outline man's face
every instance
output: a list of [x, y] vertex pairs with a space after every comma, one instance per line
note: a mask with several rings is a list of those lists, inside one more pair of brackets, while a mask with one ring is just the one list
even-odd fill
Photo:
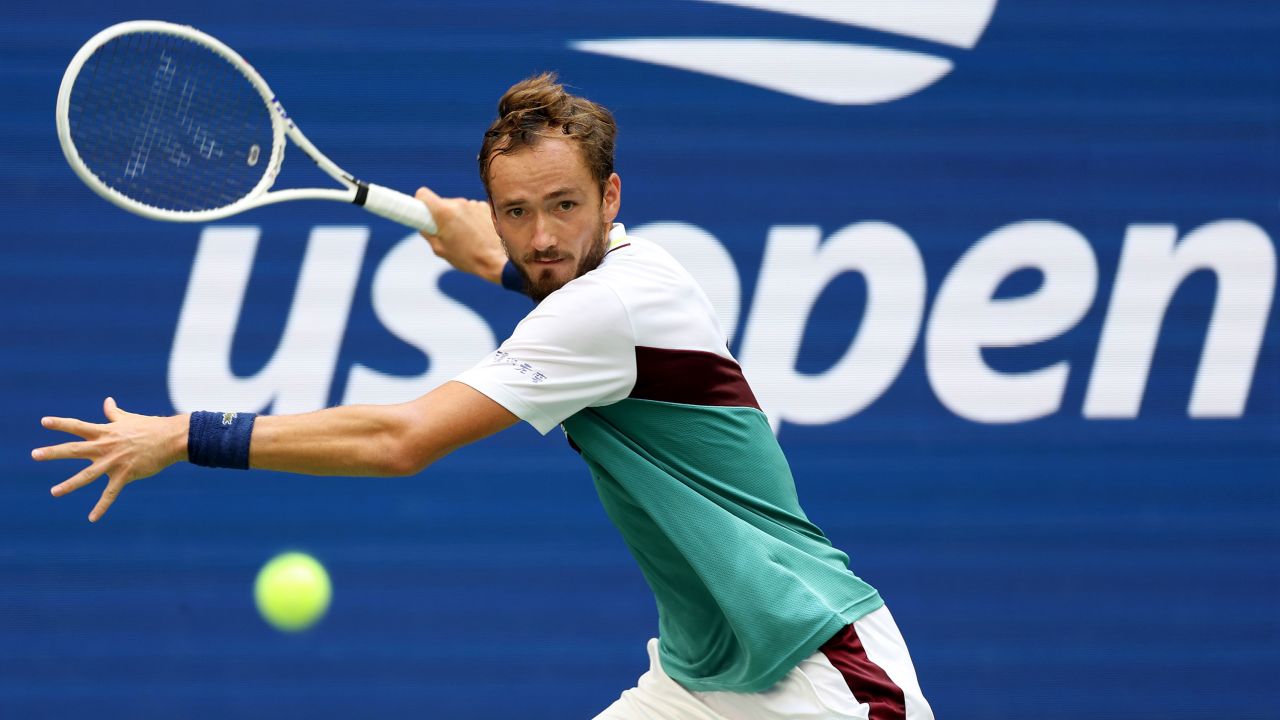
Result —
[[489, 164], [489, 188], [495, 227], [509, 256], [526, 279], [529, 293], [537, 301], [598, 265], [607, 248], [607, 234], [620, 206], [620, 180], [616, 174], [612, 175], [602, 190], [592, 177], [575, 141], [552, 136], [542, 138], [538, 143], [509, 154], [495, 156]]

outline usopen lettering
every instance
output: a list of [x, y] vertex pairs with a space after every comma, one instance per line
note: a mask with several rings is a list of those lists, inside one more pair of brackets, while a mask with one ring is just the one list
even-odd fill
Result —
[[[857, 222], [825, 238], [817, 226], [771, 227], [749, 316], [736, 353], [773, 425], [837, 423], [869, 407], [897, 379], [921, 335], [927, 380], [940, 404], [960, 417], [983, 423], [1022, 423], [1060, 412], [1071, 366], [1066, 359], [1018, 372], [997, 370], [984, 359], [983, 349], [1020, 347], [1052, 340], [1076, 326], [1096, 300], [1100, 272], [1093, 248], [1078, 231], [1058, 221], [1028, 219], [997, 228], [971, 246], [945, 275], [928, 309], [925, 266], [915, 241], [899, 227], [885, 222]], [[1183, 232], [1169, 224], [1133, 224], [1127, 228], [1080, 414], [1089, 419], [1137, 418], [1166, 313], [1176, 291], [1191, 274], [1204, 270], [1216, 276], [1216, 294], [1186, 411], [1191, 418], [1234, 418], [1244, 414], [1267, 324], [1275, 286], [1276, 254], [1271, 238], [1253, 222], [1226, 218]], [[168, 379], [172, 403], [180, 412], [215, 406], [286, 413], [326, 407], [369, 233], [365, 226], [316, 227], [311, 234], [286, 326], [270, 360], [253, 376], [236, 376], [231, 369], [231, 349], [261, 231], [256, 226], [211, 226], [203, 230], [173, 344]], [[346, 380], [343, 403], [391, 403], [414, 397], [474, 365], [498, 345], [489, 325], [471, 308], [440, 292], [437, 280], [450, 269], [415, 233], [398, 243], [381, 261], [372, 280], [372, 308], [389, 331], [431, 358], [427, 372], [409, 378], [356, 364]], [[719, 239], [700, 227], [680, 222], [660, 222], [630, 229], [667, 247], [703, 284], [726, 329], [737, 329], [742, 299], [739, 270]], [[796, 370], [801, 341], [818, 297], [836, 277], [850, 271], [865, 278], [867, 298], [855, 338], [830, 367], [816, 375]], [[1011, 299], [996, 294], [1004, 278], [1029, 267], [1043, 274], [1039, 288]]]

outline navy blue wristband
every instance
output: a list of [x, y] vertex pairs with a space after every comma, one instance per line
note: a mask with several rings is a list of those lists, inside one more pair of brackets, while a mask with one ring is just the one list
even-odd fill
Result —
[[256, 414], [252, 413], [227, 413], [198, 411], [191, 414], [188, 438], [188, 460], [193, 464], [209, 467], [217, 467], [239, 469], [249, 469], [249, 455], [251, 436]]
[[525, 293], [525, 280], [514, 263], [509, 259], [502, 270], [501, 283], [504, 288], [516, 292]]

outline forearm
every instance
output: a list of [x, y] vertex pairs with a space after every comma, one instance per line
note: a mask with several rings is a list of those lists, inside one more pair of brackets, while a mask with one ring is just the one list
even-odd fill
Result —
[[416, 474], [435, 461], [461, 447], [516, 423], [516, 416], [481, 393], [461, 383], [448, 382], [414, 401], [396, 405], [368, 405], [339, 407], [298, 415], [256, 417], [250, 441], [248, 467], [317, 475], [399, 476]]
[[407, 407], [362, 405], [338, 407], [298, 415], [260, 416], [255, 420], [250, 447], [249, 467], [315, 475], [391, 476], [413, 474], [422, 463], [413, 454], [406, 440], [406, 427], [411, 421]]
[[519, 419], [507, 409], [464, 383], [447, 382], [414, 401], [397, 405], [340, 407], [299, 415], [257, 417], [227, 413], [206, 413], [156, 417], [124, 412], [109, 397], [103, 402], [107, 424], [88, 423], [74, 418], [44, 417], [40, 423], [47, 429], [69, 432], [83, 440], [33, 449], [31, 458], [38, 460], [88, 459], [91, 464], [50, 489], [55, 498], [70, 493], [106, 475], [109, 483], [88, 518], [93, 522], [102, 517], [126, 484], [156, 474], [173, 463], [188, 460], [213, 467], [258, 468], [308, 474], [384, 476], [414, 474], [450, 452], [512, 425]]

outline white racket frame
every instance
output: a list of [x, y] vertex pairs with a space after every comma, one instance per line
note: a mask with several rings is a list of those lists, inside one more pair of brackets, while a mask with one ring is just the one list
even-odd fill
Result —
[[[256, 207], [294, 200], [326, 200], [355, 204], [375, 214], [412, 228], [436, 234], [436, 224], [425, 204], [412, 197], [386, 187], [361, 182], [338, 166], [316, 148], [298, 128], [260, 74], [234, 50], [215, 38], [192, 27], [162, 21], [140, 20], [120, 23], [107, 28], [92, 37], [74, 56], [64, 75], [57, 98], [56, 123], [60, 145], [71, 168], [95, 193], [123, 209], [154, 220], [184, 222], [205, 222], [225, 218]], [[227, 61], [245, 77], [261, 97], [271, 118], [273, 134], [271, 152], [263, 177], [251, 191], [232, 204], [212, 209], [188, 211], [162, 209], [137, 201], [114, 189], [92, 172], [80, 156], [71, 137], [69, 114], [71, 92], [80, 71], [95, 51], [113, 39], [130, 34], [161, 34], [185, 39], [207, 48]], [[283, 162], [286, 136], [326, 173], [342, 184], [343, 188], [295, 188], [270, 191]]]

